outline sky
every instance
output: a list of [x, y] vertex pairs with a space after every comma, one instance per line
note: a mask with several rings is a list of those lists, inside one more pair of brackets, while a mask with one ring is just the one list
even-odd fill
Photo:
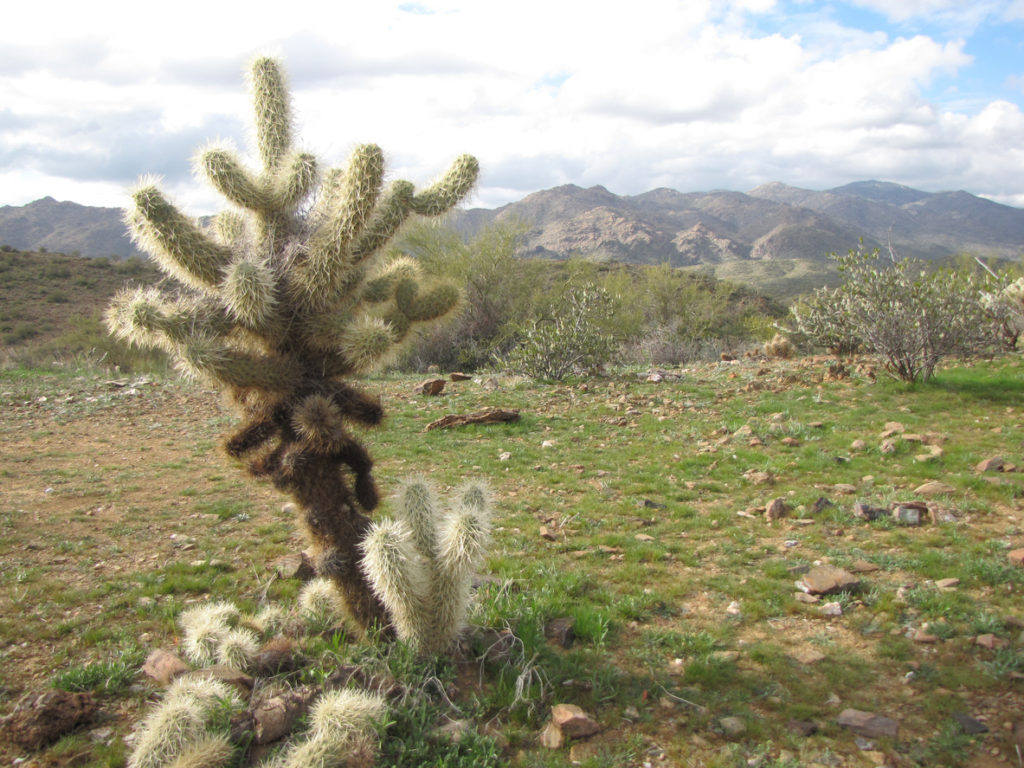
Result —
[[327, 167], [343, 165], [355, 145], [373, 141], [384, 149], [390, 177], [428, 185], [461, 153], [473, 153], [481, 163], [481, 178], [467, 206], [492, 208], [557, 185], [604, 186], [617, 194], [637, 194], [663, 186], [685, 192], [724, 189], [745, 191], [772, 181], [821, 190], [860, 180], [879, 179], [933, 192], [958, 189], [1024, 208], [1024, 0], [634, 0], [610, 3], [570, 0], [291, 1], [283, 5], [254, 0], [245, 5], [181, 0], [172, 4], [51, 0], [8, 7], [0, 31], [0, 205], [21, 205], [46, 196], [88, 205], [122, 207], [141, 176], [156, 175], [172, 198], [192, 216], [221, 210], [224, 201], [191, 171], [195, 151], [213, 141], [231, 143], [250, 161], [252, 125], [245, 73], [256, 55], [278, 56], [289, 75], [299, 142]]

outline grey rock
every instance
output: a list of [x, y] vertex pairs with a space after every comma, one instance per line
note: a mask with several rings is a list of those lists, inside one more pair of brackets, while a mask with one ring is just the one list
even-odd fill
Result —
[[837, 722], [839, 726], [847, 729], [858, 735], [867, 738], [898, 738], [899, 728], [898, 722], [885, 716], [870, 712], [853, 709], [845, 709], [840, 714]]

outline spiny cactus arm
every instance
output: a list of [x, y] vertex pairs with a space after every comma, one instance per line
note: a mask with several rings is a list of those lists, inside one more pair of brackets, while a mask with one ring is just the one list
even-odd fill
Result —
[[226, 210], [218, 213], [214, 220], [212, 230], [219, 243], [230, 248], [241, 245], [246, 233], [246, 226], [245, 217], [235, 211]]
[[414, 185], [410, 182], [401, 179], [391, 183], [381, 196], [380, 200], [364, 230], [356, 239], [351, 248], [353, 263], [359, 263], [376, 252], [391, 239], [413, 212]]
[[369, 316], [360, 316], [347, 327], [340, 338], [339, 349], [346, 372], [356, 374], [367, 373], [381, 366], [397, 349], [398, 338], [392, 326], [382, 319]]
[[450, 210], [468, 194], [476, 182], [479, 172], [479, 164], [475, 157], [468, 155], [462, 155], [456, 159], [444, 176], [437, 182], [413, 197], [412, 204], [414, 212], [427, 216], [438, 216]]
[[303, 398], [294, 408], [291, 419], [292, 428], [301, 442], [316, 453], [326, 453], [336, 449], [343, 441], [350, 440], [344, 428], [342, 410], [330, 397], [317, 393]]
[[247, 254], [235, 260], [226, 270], [221, 292], [224, 303], [229, 313], [245, 327], [268, 336], [272, 336], [272, 329], [279, 321], [277, 275], [266, 260]]
[[256, 355], [235, 349], [218, 339], [204, 336], [197, 336], [180, 346], [179, 354], [186, 371], [201, 378], [211, 379], [224, 385], [241, 389], [251, 388], [285, 394], [295, 389], [302, 375], [301, 367], [293, 360], [285, 356], [269, 355]]
[[397, 635], [402, 639], [418, 645], [426, 631], [422, 592], [427, 586], [421, 563], [413, 548], [409, 527], [403, 521], [383, 520], [373, 524], [360, 545], [363, 554], [362, 567], [374, 591], [387, 608]]
[[155, 185], [145, 185], [132, 194], [133, 207], [128, 210], [126, 220], [135, 240], [152, 256], [163, 271], [190, 286], [206, 292], [220, 282], [222, 270], [230, 262], [232, 255], [229, 248], [208, 238], [198, 225], [178, 211]]
[[252, 422], [246, 425], [227, 440], [225, 446], [226, 452], [234, 458], [240, 458], [271, 440], [280, 433], [281, 425], [271, 419], [266, 419]]
[[292, 146], [292, 117], [290, 96], [285, 76], [276, 60], [268, 57], [260, 57], [254, 61], [251, 71], [251, 86], [253, 94], [255, 110], [255, 123], [259, 155], [267, 172], [274, 172]]
[[394, 300], [383, 313], [383, 318], [391, 324], [399, 341], [404, 339], [415, 322], [425, 322], [437, 319], [455, 310], [460, 302], [461, 294], [455, 286], [445, 283], [438, 284], [421, 294], [419, 284], [414, 280], [408, 278], [397, 281]]
[[381, 696], [350, 689], [325, 691], [312, 707], [309, 719], [310, 729], [313, 734], [326, 736], [359, 732], [369, 733], [375, 724], [380, 722], [386, 716], [387, 708], [384, 700]]
[[429, 624], [431, 630], [427, 644], [429, 652], [442, 653], [448, 648], [465, 625], [470, 598], [470, 588], [473, 572], [484, 556], [490, 532], [489, 509], [467, 505], [458, 500], [439, 525], [438, 542], [438, 554], [434, 562], [433, 574], [434, 578], [428, 605], [430, 610]]
[[296, 153], [291, 156], [289, 163], [282, 164], [282, 168], [273, 180], [273, 197], [274, 207], [283, 211], [290, 211], [295, 209], [314, 189], [319, 178], [318, 165], [314, 155], [306, 153]]
[[231, 323], [219, 306], [210, 301], [170, 300], [154, 288], [139, 288], [120, 292], [114, 298], [106, 314], [108, 328], [114, 336], [137, 346], [155, 348], [173, 352], [175, 344], [184, 342], [193, 337], [196, 327], [202, 327], [208, 335], [217, 335], [228, 333]]
[[147, 716], [136, 733], [132, 753], [127, 762], [128, 768], [161, 768], [182, 753], [186, 746], [202, 737], [204, 730], [204, 707], [199, 700], [191, 696], [180, 696], [163, 702]]
[[332, 181], [322, 192], [321, 208], [327, 214], [311, 237], [310, 259], [324, 266], [333, 265], [344, 257], [350, 243], [361, 233], [374, 209], [382, 188], [384, 169], [383, 153], [379, 146], [372, 144], [358, 146], [353, 152], [343, 175], [331, 177]]
[[249, 172], [231, 150], [223, 147], [211, 147], [201, 152], [196, 159], [197, 170], [201, 170], [214, 188], [235, 205], [252, 211], [261, 212], [269, 210], [274, 202], [273, 196], [265, 184]]
[[402, 483], [396, 498], [396, 514], [409, 528], [415, 548], [427, 561], [434, 561], [438, 552], [437, 532], [436, 527], [440, 510], [440, 503], [436, 492], [432, 485], [424, 478], [409, 478]]
[[421, 273], [418, 263], [413, 259], [407, 256], [399, 256], [389, 261], [377, 275], [364, 283], [362, 297], [363, 301], [371, 303], [379, 303], [389, 300], [394, 294], [395, 287], [400, 280], [407, 279], [415, 280]]

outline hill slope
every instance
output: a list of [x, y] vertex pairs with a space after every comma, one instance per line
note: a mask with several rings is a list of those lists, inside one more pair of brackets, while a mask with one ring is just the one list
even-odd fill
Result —
[[78, 253], [84, 256], [114, 256], [122, 258], [143, 255], [131, 243], [124, 223], [122, 209], [84, 206], [71, 202], [58, 202], [49, 196], [23, 206], [0, 206], [0, 243], [24, 251], [44, 250], [67, 253]]

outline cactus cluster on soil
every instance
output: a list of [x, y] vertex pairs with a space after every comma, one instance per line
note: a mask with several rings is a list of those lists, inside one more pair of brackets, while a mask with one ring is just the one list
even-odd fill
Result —
[[225, 443], [229, 455], [245, 460], [252, 475], [267, 478], [294, 498], [314, 552], [318, 571], [335, 581], [352, 616], [363, 625], [389, 625], [387, 614], [359, 568], [360, 543], [370, 528], [369, 513], [378, 503], [370, 456], [350, 430], [351, 425], [378, 425], [383, 415], [380, 403], [351, 384], [353, 377], [373, 369], [393, 354], [415, 325], [439, 319], [456, 308], [461, 294], [453, 285], [425, 281], [415, 261], [405, 257], [385, 258], [385, 248], [405, 221], [414, 215], [439, 216], [460, 202], [476, 182], [478, 163], [472, 156], [460, 156], [438, 182], [418, 192], [407, 180], [384, 184], [384, 156], [376, 144], [356, 147], [346, 167], [321, 171], [314, 156], [294, 149], [290, 95], [277, 61], [261, 57], [251, 67], [257, 147], [263, 169], [253, 173], [225, 146], [210, 146], [199, 153], [195, 166], [232, 205], [207, 229], [178, 210], [153, 182], [136, 189], [126, 218], [135, 239], [181, 287], [175, 293], [148, 288], [120, 293], [107, 313], [110, 332], [134, 344], [164, 349], [182, 370], [225, 389], [240, 408], [244, 423]]
[[490, 499], [485, 487], [471, 483], [458, 491], [449, 507], [444, 510], [434, 489], [424, 479], [406, 481], [397, 498], [394, 518], [375, 522], [362, 545], [365, 555], [363, 563], [374, 589], [389, 610], [397, 635], [421, 653], [432, 654], [446, 651], [463, 628], [468, 608], [472, 574], [483, 556], [490, 530]]

